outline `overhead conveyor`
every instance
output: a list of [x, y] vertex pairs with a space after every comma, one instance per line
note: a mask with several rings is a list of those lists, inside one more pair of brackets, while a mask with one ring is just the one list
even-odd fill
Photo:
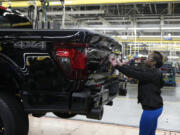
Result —
[[[180, 2], [179, 0], [65, 0], [65, 5], [67, 6], [84, 5], [91, 5], [108, 4], [119, 4], [136, 3], [158, 3], [163, 2], [161, 3], [166, 2]], [[5, 7], [10, 7], [8, 6], [15, 7], [27, 7], [33, 4], [33, 5], [40, 6], [41, 6], [41, 4], [40, 0], [27, 0], [29, 1], [21, 0], [15, 0], [10, 1], [4, 0], [4, 2], [0, 2], [1, 5]], [[50, 1], [49, 3], [49, 6], [60, 6], [61, 4], [62, 3], [58, 0], [54, 1]]]

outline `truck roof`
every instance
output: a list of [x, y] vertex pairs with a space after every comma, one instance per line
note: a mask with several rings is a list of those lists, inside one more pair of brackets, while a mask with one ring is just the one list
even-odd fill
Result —
[[9, 40], [28, 41], [49, 41], [47, 42], [55, 41], [81, 43], [87, 43], [91, 45], [98, 45], [99, 47], [104, 46], [108, 46], [109, 49], [116, 48], [118, 48], [121, 52], [121, 43], [120, 43], [114, 39], [108, 36], [94, 32], [88, 30], [82, 29], [70, 29], [52, 30], [42, 30], [24, 29], [0, 29], [0, 40]]

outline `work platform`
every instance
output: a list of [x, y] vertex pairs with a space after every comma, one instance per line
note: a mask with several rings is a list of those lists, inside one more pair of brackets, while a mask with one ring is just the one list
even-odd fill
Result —
[[[104, 124], [100, 123], [83, 121], [73, 120], [63, 119], [55, 118], [51, 118], [47, 117], [37, 118], [30, 116], [30, 128], [29, 135], [138, 135], [139, 133], [139, 129], [135, 127], [130, 127], [117, 125], [109, 124]], [[180, 133], [167, 131], [157, 130], [156, 135], [180, 135]]]

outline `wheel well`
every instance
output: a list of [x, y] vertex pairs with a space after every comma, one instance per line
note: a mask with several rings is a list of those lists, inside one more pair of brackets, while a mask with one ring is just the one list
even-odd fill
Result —
[[0, 63], [0, 91], [7, 91], [13, 93], [18, 93], [18, 90], [20, 90], [20, 86], [21, 87], [19, 82], [17, 74], [14, 70], [13, 67], [6, 63]]
[[2, 78], [2, 75], [0, 80], [3, 79], [3, 82], [0, 82], [0, 91], [3, 91], [12, 93], [17, 94], [19, 89], [17, 85], [16, 79], [15, 81], [13, 78], [6, 80], [8, 79]]

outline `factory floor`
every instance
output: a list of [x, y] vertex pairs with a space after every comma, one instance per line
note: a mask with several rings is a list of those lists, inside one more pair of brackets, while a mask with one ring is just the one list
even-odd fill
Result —
[[[78, 115], [71, 119], [62, 119], [58, 118], [51, 113], [48, 113], [45, 117], [39, 118], [35, 118], [30, 116], [30, 130], [29, 135], [87, 135], [138, 135], [138, 130], [139, 122], [141, 115], [142, 111], [141, 107], [137, 102], [137, 84], [128, 84], [127, 88], [128, 92], [127, 97], [119, 97], [115, 98], [113, 106], [105, 106], [104, 115], [102, 120], [94, 120], [88, 119], [84, 116]], [[164, 102], [163, 112], [159, 119], [158, 124], [158, 130], [156, 135], [180, 135], [180, 77], [176, 76], [177, 83], [176, 87], [164, 87], [162, 90], [162, 95]]]
[[[61, 119], [45, 117], [39, 118], [30, 117], [30, 128], [29, 135], [138, 135], [139, 129], [135, 127], [122, 126], [118, 125], [110, 124], [105, 124], [93, 122], [80, 121], [74, 120]], [[156, 135], [180, 135], [180, 133], [168, 131], [157, 130]]]

